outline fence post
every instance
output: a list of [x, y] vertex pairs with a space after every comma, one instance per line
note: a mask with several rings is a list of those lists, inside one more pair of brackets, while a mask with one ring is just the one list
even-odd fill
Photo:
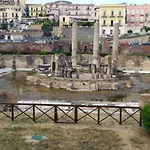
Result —
[[11, 104], [11, 120], [14, 121], [14, 104]]
[[100, 108], [98, 106], [98, 125], [100, 122]]
[[54, 108], [54, 122], [57, 123], [58, 119], [57, 107], [59, 107], [55, 105]]
[[74, 115], [74, 123], [77, 123], [78, 119], [78, 107], [76, 106], [74, 106], [75, 110]]
[[139, 121], [139, 125], [142, 126], [142, 122], [141, 113], [141, 108], [139, 108], [140, 112], [140, 114], [139, 118], [140, 116]]
[[121, 126], [122, 123], [122, 108], [120, 106], [120, 117], [119, 122]]
[[35, 122], [36, 121], [35, 116], [35, 104], [33, 104], [33, 121]]

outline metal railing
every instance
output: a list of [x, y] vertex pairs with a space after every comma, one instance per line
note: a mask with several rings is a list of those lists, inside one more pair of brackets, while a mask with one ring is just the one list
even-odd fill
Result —
[[82, 120], [87, 117], [91, 119], [93, 121], [99, 124], [104, 121], [108, 118], [112, 119], [121, 125], [122, 124], [126, 122], [127, 120], [131, 119], [135, 122], [139, 124], [141, 127], [141, 111], [140, 107], [136, 106], [123, 106], [96, 104], [91, 105], [79, 104], [80, 105], [73, 104], [75, 105], [69, 104], [53, 104], [23, 103], [0, 103], [0, 109], [1, 107], [0, 113], [7, 117], [13, 121], [22, 115], [23, 115], [36, 122], [42, 117], [45, 116], [56, 123], [78, 123]]

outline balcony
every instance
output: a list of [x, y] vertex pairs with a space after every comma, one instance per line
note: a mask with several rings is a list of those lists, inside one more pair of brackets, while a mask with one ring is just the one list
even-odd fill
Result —
[[115, 25], [110, 25], [108, 26], [113, 27]]
[[131, 14], [131, 16], [135, 16], [135, 14]]
[[114, 15], [112, 15], [108, 17], [112, 18], [116, 18], [115, 17]]
[[107, 16], [105, 15], [103, 15], [102, 18], [107, 18]]
[[106, 27], [108, 25], [104, 24], [103, 23], [102, 27]]
[[124, 18], [123, 17], [122, 15], [120, 15], [116, 17], [120, 18]]

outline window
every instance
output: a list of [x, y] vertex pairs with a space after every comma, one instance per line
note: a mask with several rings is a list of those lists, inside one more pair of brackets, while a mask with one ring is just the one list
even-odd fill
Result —
[[114, 23], [112, 19], [111, 22], [110, 26], [113, 26]]
[[106, 16], [106, 11], [104, 11], [103, 14], [103, 16]]
[[130, 12], [127, 8], [127, 14], [131, 13]]
[[140, 15], [144, 15], [144, 10], [142, 8], [140, 11]]
[[135, 13], [135, 11], [133, 10], [131, 10], [131, 15], [134, 15]]
[[120, 21], [119, 19], [118, 24], [121, 25], [121, 20]]
[[14, 13], [12, 13], [12, 17], [14, 17]]
[[103, 29], [102, 34], [105, 34], [106, 31], [104, 30]]
[[112, 35], [113, 34], [113, 30], [110, 30], [110, 34]]
[[103, 20], [103, 24], [105, 27], [106, 23], [106, 20]]
[[31, 11], [33, 11], [33, 8], [31, 8]]
[[134, 17], [131, 17], [131, 22], [134, 22]]
[[63, 17], [63, 22], [65, 22], [65, 17]]
[[144, 17], [140, 17], [140, 22], [142, 23], [144, 21]]
[[111, 11], [111, 16], [114, 16], [114, 11]]
[[122, 16], [122, 12], [120, 10], [119, 12], [119, 16]]
[[36, 6], [36, 11], [38, 11], [38, 8]]

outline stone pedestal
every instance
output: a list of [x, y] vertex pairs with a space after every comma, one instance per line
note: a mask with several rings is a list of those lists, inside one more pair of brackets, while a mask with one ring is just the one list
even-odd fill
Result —
[[143, 108], [145, 106], [143, 105], [150, 104], [150, 94], [141, 94], [139, 98], [139, 107]]

